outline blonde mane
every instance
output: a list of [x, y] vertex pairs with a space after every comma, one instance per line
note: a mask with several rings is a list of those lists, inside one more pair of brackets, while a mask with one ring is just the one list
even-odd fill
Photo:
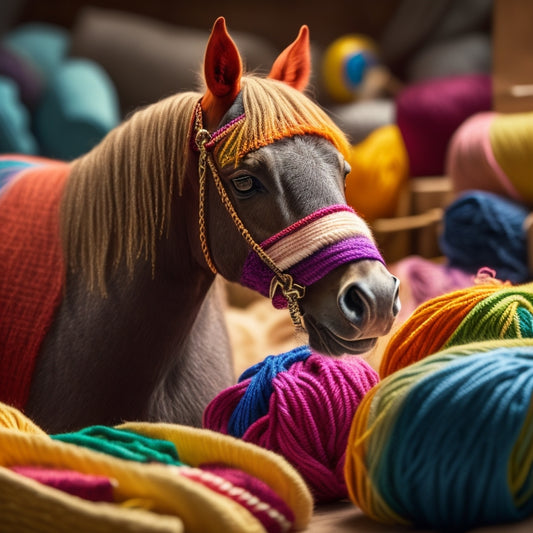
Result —
[[[202, 95], [194, 91], [170, 97], [137, 112], [106, 136], [104, 140], [91, 151], [73, 162], [61, 209], [63, 245], [68, 268], [84, 272], [92, 289], [98, 288], [105, 293], [106, 279], [110, 268], [115, 268], [123, 259], [131, 273], [136, 260], [143, 258], [155, 264], [156, 244], [168, 228], [172, 198], [177, 185], [181, 192], [189, 151], [189, 135], [195, 107]], [[216, 156], [219, 165], [236, 164], [247, 153], [285, 137], [310, 134], [323, 136], [331, 142], [346, 156], [349, 145], [344, 135], [323, 110], [302, 93], [280, 82], [248, 76], [242, 79], [242, 95], [246, 119], [217, 147]]]

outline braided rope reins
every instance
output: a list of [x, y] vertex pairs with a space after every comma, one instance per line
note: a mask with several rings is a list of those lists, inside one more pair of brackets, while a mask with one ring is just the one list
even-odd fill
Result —
[[216, 274], [217, 270], [211, 257], [207, 240], [206, 217], [206, 203], [205, 198], [207, 170], [209, 166], [219, 197], [238, 230], [247, 243], [274, 275], [271, 281], [269, 295], [271, 300], [279, 287], [288, 303], [288, 307], [292, 322], [297, 330], [303, 330], [304, 326], [298, 300], [305, 295], [305, 287], [295, 283], [292, 276], [288, 273], [282, 271], [265, 251], [253, 238], [242, 222], [224, 188], [212, 152], [216, 143], [227, 135], [246, 117], [242, 114], [212, 134], [203, 127], [202, 111], [200, 101], [195, 108], [194, 127], [194, 143], [199, 152], [199, 228], [201, 249], [207, 264], [211, 271]]

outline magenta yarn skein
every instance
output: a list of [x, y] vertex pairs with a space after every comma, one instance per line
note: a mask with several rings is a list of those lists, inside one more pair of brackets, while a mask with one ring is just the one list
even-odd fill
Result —
[[483, 74], [477, 74], [433, 79], [408, 86], [396, 97], [396, 117], [397, 125], [400, 130], [409, 156], [410, 168], [410, 175], [414, 177], [421, 176], [440, 175], [444, 173], [447, 149], [450, 139], [459, 126], [468, 118], [477, 113], [491, 110], [492, 101], [490, 76]]
[[[282, 455], [298, 470], [307, 483], [317, 502], [332, 501], [348, 497], [344, 477], [345, 453], [351, 422], [358, 406], [364, 396], [379, 380], [377, 372], [359, 356], [348, 356], [334, 358], [313, 353], [306, 345], [285, 354], [270, 356], [244, 373], [239, 383], [223, 391], [211, 401], [204, 413], [203, 424], [205, 428], [236, 436]], [[239, 429], [232, 419], [238, 410], [247, 423]]]

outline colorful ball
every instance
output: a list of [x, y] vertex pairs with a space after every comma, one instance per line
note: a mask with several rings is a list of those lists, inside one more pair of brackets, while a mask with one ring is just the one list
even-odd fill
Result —
[[322, 61], [322, 75], [325, 88], [330, 97], [336, 102], [349, 102], [357, 99], [359, 91], [370, 68], [379, 64], [376, 46], [372, 40], [364, 36], [356, 34], [350, 34], [338, 38], [326, 49]]
[[364, 395], [378, 382], [377, 373], [362, 358], [351, 356], [333, 358], [314, 353], [305, 345], [278, 356], [272, 355], [245, 371], [237, 384], [221, 392], [208, 406], [204, 413], [203, 424], [206, 428], [235, 436], [278, 453], [286, 458], [300, 473], [307, 483], [316, 501], [330, 501], [345, 498], [347, 494], [343, 471], [349, 428], [355, 412]]
[[476, 527], [522, 520], [533, 512], [533, 455], [529, 452], [533, 445], [533, 344], [519, 346], [516, 340], [458, 347], [437, 353], [384, 379], [366, 395], [355, 414], [347, 446], [345, 472], [350, 499], [369, 516], [382, 523], [408, 525], [439, 530], [464, 531]]
[[533, 133], [533, 112], [522, 113], [502, 114], [491, 112], [474, 114], [460, 126], [451, 139], [446, 162], [446, 172], [450, 177], [457, 192], [477, 189], [492, 192], [521, 202], [531, 207], [533, 203], [533, 187], [530, 173], [533, 163], [533, 149], [531, 141]]
[[379, 371], [381, 379], [424, 358], [445, 348], [484, 340], [514, 338], [533, 338], [533, 283], [516, 286], [504, 285], [495, 281], [491, 283], [484, 283], [448, 293], [430, 300], [419, 306], [392, 336], [383, 353]]

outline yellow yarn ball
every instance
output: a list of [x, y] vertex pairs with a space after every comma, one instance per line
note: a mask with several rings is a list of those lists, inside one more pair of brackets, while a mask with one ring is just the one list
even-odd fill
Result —
[[344, 103], [357, 99], [358, 86], [364, 78], [365, 72], [371, 65], [377, 64], [377, 50], [372, 40], [357, 34], [351, 34], [340, 37], [331, 43], [325, 52], [322, 61], [322, 74], [324, 86], [330, 97], [337, 102]]
[[346, 179], [346, 186], [345, 191], [347, 203], [357, 212], [367, 220], [371, 221], [377, 218], [390, 217], [395, 215], [400, 194], [409, 176], [409, 164], [408, 155], [399, 128], [395, 125], [386, 125], [375, 130], [362, 142], [353, 146], [349, 153], [348, 162], [351, 166], [351, 170]]

